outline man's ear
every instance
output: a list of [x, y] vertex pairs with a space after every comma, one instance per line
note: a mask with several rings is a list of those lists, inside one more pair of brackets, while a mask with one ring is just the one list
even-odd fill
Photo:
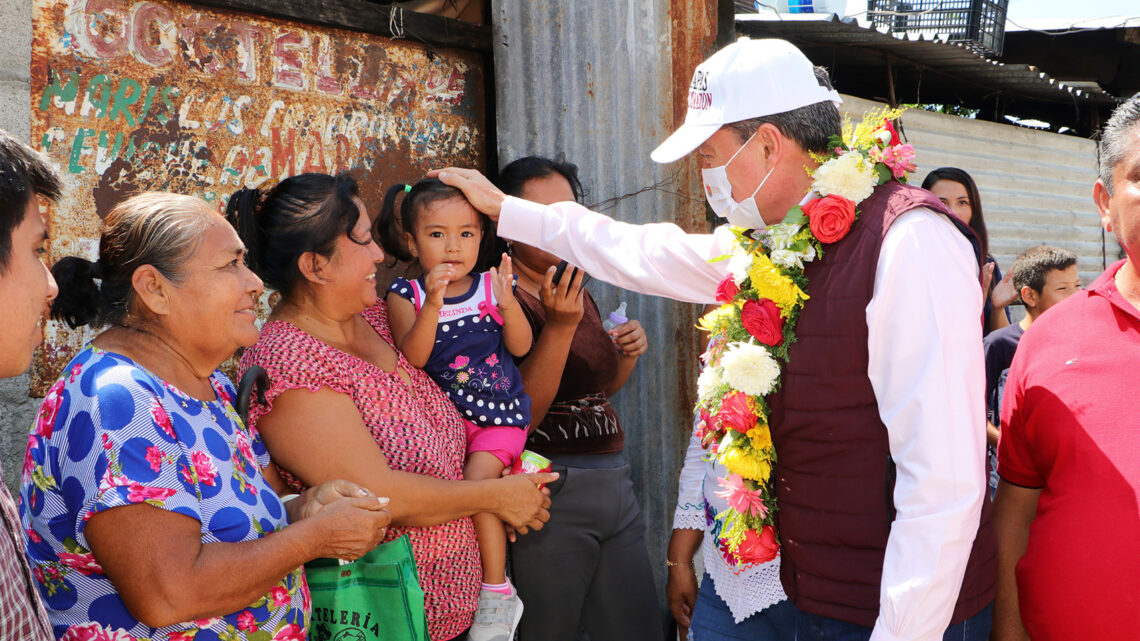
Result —
[[315, 284], [325, 284], [327, 281], [325, 274], [329, 260], [316, 252], [309, 251], [303, 253], [298, 257], [297, 262], [298, 269], [304, 279]]
[[1023, 303], [1027, 308], [1036, 308], [1039, 304], [1041, 295], [1030, 286], [1026, 285], [1021, 287], [1020, 292], [1020, 296]]
[[1109, 233], [1113, 232], [1110, 210], [1111, 197], [1107, 189], [1102, 180], [1098, 179], [1094, 185], [1093, 194], [1094, 200], [1100, 214], [1102, 227]]
[[148, 263], [137, 268], [132, 275], [131, 281], [137, 301], [150, 313], [159, 316], [168, 315], [172, 312], [169, 296], [172, 285], [155, 267]]
[[776, 162], [786, 150], [786, 146], [789, 141], [776, 126], [770, 123], [764, 123], [759, 126], [756, 133], [758, 152], [767, 163], [772, 164]]

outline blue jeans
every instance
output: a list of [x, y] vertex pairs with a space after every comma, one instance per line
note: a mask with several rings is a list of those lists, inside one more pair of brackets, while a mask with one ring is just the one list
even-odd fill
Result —
[[[795, 641], [867, 641], [870, 637], [872, 629], [851, 623], [812, 614], [796, 609], [796, 628]], [[971, 618], [947, 628], [943, 636], [943, 641], [986, 641], [991, 634], [993, 607], [992, 602]]]
[[711, 579], [706, 573], [703, 577], [692, 616], [690, 629], [692, 641], [788, 641], [794, 637], [795, 625], [795, 608], [789, 601], [784, 600], [750, 616], [738, 624], [734, 622], [733, 616], [726, 603], [717, 595]]

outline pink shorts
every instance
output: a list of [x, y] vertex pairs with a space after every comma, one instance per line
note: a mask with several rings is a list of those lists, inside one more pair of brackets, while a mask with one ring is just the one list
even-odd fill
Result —
[[524, 450], [528, 429], [511, 426], [480, 426], [470, 421], [464, 420], [466, 431], [467, 448], [465, 452], [469, 455], [474, 452], [488, 452], [492, 454], [502, 462], [504, 466], [509, 466], [518, 455]]

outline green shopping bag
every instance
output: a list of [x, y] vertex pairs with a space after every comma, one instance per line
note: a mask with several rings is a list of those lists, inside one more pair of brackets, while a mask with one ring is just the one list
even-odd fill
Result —
[[336, 559], [318, 559], [305, 564], [305, 570], [312, 598], [312, 611], [308, 637], [310, 641], [428, 641], [424, 596], [419, 580], [409, 540], [406, 535], [380, 545], [356, 561], [344, 563]]

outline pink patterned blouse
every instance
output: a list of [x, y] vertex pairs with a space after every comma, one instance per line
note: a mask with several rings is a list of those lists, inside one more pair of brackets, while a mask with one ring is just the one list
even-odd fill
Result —
[[[260, 417], [271, 410], [274, 400], [283, 392], [293, 389], [307, 389], [316, 392], [324, 386], [351, 398], [392, 469], [450, 480], [461, 480], [465, 451], [464, 425], [454, 405], [424, 372], [409, 365], [400, 352], [398, 365], [410, 374], [410, 387], [397, 373], [387, 372], [366, 361], [329, 346], [287, 322], [273, 321], [264, 324], [258, 343], [245, 351], [241, 359], [241, 370], [257, 364], [266, 369], [271, 383], [265, 395], [267, 405], [251, 403], [250, 424], [254, 429]], [[481, 578], [479, 554], [470, 518], [464, 518], [432, 527], [390, 527], [386, 540], [409, 535], [423, 589], [430, 636], [434, 641], [450, 640], [471, 625]], [[394, 347], [384, 301], [362, 312], [364, 317], [383, 339]], [[298, 492], [303, 487], [288, 470], [280, 470], [287, 483]]]

